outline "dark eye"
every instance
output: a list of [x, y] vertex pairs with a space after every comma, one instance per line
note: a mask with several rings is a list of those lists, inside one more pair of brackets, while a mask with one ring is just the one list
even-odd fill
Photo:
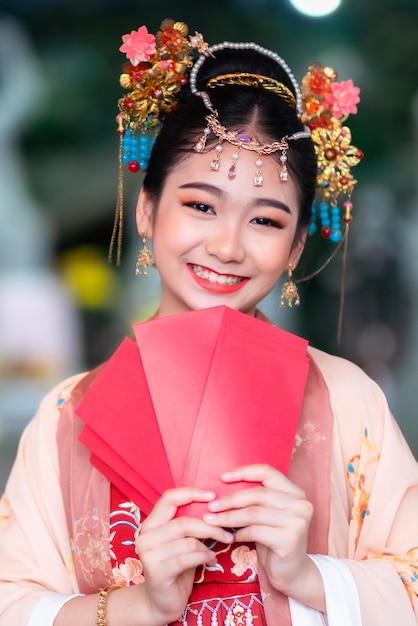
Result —
[[190, 202], [184, 204], [200, 212], [205, 213], [213, 213], [213, 208], [210, 206], [204, 203], [200, 202]]
[[251, 222], [252, 223], [264, 226], [271, 226], [277, 228], [282, 228], [282, 227], [281, 223], [271, 219], [263, 217], [252, 219]]

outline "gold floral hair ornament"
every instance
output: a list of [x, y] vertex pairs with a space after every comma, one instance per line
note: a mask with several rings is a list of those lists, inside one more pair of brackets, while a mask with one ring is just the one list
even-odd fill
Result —
[[352, 80], [338, 82], [335, 70], [317, 63], [310, 66], [301, 84], [303, 106], [302, 121], [310, 128], [316, 154], [318, 167], [317, 174], [317, 191], [316, 198], [312, 206], [311, 218], [308, 227], [308, 234], [313, 235], [320, 228], [321, 236], [337, 244], [335, 249], [318, 270], [294, 282], [306, 281], [316, 275], [332, 260], [342, 244], [344, 245], [343, 265], [337, 337], [338, 345], [341, 339], [347, 263], [347, 254], [349, 227], [352, 220], [352, 208], [351, 195], [357, 182], [350, 169], [360, 163], [364, 156], [363, 152], [351, 144], [351, 131], [345, 123], [349, 115], [357, 113], [357, 105], [360, 100], [360, 89], [354, 85]]
[[183, 85], [188, 82], [187, 72], [192, 65], [192, 52], [195, 48], [200, 53], [204, 54], [208, 47], [199, 33], [189, 37], [186, 23], [165, 19], [156, 35], [148, 33], [146, 26], [141, 26], [138, 30], [122, 37], [123, 44], [119, 50], [125, 53], [129, 61], [124, 65], [120, 80], [121, 86], [129, 91], [118, 102], [120, 112], [116, 119], [122, 130], [127, 129], [132, 131], [154, 129], [160, 125], [166, 114], [177, 107], [177, 94]]
[[[350, 170], [363, 159], [363, 152], [351, 144], [351, 132], [348, 126], [344, 124], [350, 114], [357, 113], [360, 89], [354, 85], [352, 80], [337, 82], [337, 75], [334, 69], [317, 63], [310, 67], [301, 84], [303, 104], [302, 120], [311, 130], [311, 137], [314, 144], [318, 164], [317, 183], [317, 198], [312, 208], [312, 215], [308, 230], [309, 235], [315, 233], [318, 227], [317, 223], [319, 218], [320, 232], [323, 237], [337, 243], [343, 239], [342, 222], [344, 222], [346, 232], [352, 217], [352, 208], [351, 195], [357, 181]], [[341, 217], [340, 208], [341, 204], [344, 210]]]
[[183, 85], [188, 82], [187, 74], [191, 68], [193, 51], [206, 55], [209, 46], [205, 43], [201, 34], [189, 35], [187, 24], [169, 19], [164, 19], [156, 35], [150, 34], [145, 26], [122, 37], [122, 44], [119, 50], [127, 55], [128, 62], [124, 64], [120, 78], [120, 84], [128, 92], [118, 100], [119, 113], [116, 117], [117, 129], [119, 136], [119, 171], [118, 194], [114, 225], [109, 250], [109, 262], [112, 258], [114, 245], [117, 240], [117, 265], [120, 265], [121, 249], [123, 230], [123, 183], [124, 165], [132, 173], [146, 171], [155, 136], [148, 135], [149, 129], [157, 132], [165, 116], [177, 107], [177, 95]]

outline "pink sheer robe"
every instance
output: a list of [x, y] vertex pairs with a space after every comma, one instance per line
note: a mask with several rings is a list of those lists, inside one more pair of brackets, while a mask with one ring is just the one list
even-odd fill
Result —
[[[311, 349], [311, 371], [296, 442], [290, 477], [305, 490], [316, 509], [310, 533], [309, 549], [311, 553], [326, 554], [344, 561], [352, 574], [359, 594], [363, 626], [390, 626], [394, 623], [410, 626], [418, 624], [417, 592], [418, 534], [418, 474], [417, 465], [388, 409], [384, 396], [376, 385], [355, 366], [345, 361]], [[0, 625], [26, 624], [36, 603], [47, 591], [68, 594], [92, 592], [114, 580], [110, 548], [110, 486], [107, 480], [88, 463], [88, 452], [77, 440], [80, 424], [74, 414], [74, 408], [93, 375], [76, 377], [55, 388], [43, 401], [37, 415], [23, 435], [17, 459], [0, 506]], [[274, 626], [291, 624], [287, 600], [270, 588], [263, 572], [258, 572], [267, 625]]]

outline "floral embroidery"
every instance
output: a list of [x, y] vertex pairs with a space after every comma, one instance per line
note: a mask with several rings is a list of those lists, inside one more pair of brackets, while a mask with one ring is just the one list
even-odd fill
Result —
[[405, 587], [412, 605], [414, 604], [418, 595], [418, 569], [416, 565], [418, 561], [418, 547], [409, 550], [406, 554], [400, 556], [382, 555], [373, 555], [364, 557], [363, 560], [378, 559], [389, 560], [396, 569]]
[[76, 573], [74, 561], [70, 556], [64, 563], [68, 575], [72, 577], [77, 575]]
[[73, 520], [73, 538], [71, 543], [73, 551], [80, 564], [83, 575], [84, 582], [94, 587], [94, 577], [97, 572], [101, 573], [107, 570], [109, 559], [109, 525], [102, 521], [99, 517], [95, 508], [83, 517], [77, 520]]
[[[113, 542], [116, 536], [117, 530], [123, 527], [128, 527], [133, 530], [132, 537], [135, 538], [141, 527], [141, 511], [137, 505], [130, 501], [125, 501], [118, 504], [118, 508], [110, 513], [110, 521], [111, 519], [110, 528], [111, 534], [110, 538], [111, 544], [111, 558], [116, 560], [113, 548]], [[127, 546], [134, 545], [134, 539], [129, 539], [122, 541], [122, 545]]]
[[326, 438], [318, 432], [316, 426], [309, 421], [301, 426], [296, 435], [292, 455], [293, 456], [299, 446], [304, 445], [308, 449], [310, 449], [320, 442], [325, 440]]
[[55, 408], [60, 412], [65, 402], [68, 398], [72, 391], [77, 378], [77, 376], [74, 376], [67, 380], [65, 385], [59, 389], [59, 392], [55, 400]]
[[135, 585], [144, 582], [143, 568], [140, 560], [136, 558], [132, 558], [128, 557], [123, 564], [118, 567], [117, 566], [112, 569], [115, 583], [125, 586]]
[[206, 564], [196, 569], [195, 583], [201, 583], [205, 581], [205, 572], [219, 572], [224, 573], [225, 571], [223, 565], [219, 562], [217, 557], [223, 555], [227, 554], [231, 549], [231, 544], [223, 544], [216, 541], [210, 541], [207, 545], [209, 549], [213, 551], [216, 555], [214, 559], [210, 565]]
[[229, 616], [229, 623], [232, 626], [245, 626], [249, 623], [252, 624], [252, 614], [250, 609], [245, 610], [243, 606], [237, 605], [229, 612], [228, 618]]
[[368, 476], [367, 471], [373, 465], [378, 463], [380, 456], [376, 448], [370, 441], [368, 437], [368, 431], [365, 427], [363, 435], [362, 447], [360, 454], [353, 457], [347, 462], [346, 467], [347, 480], [350, 487], [353, 492], [353, 498], [351, 516], [351, 520], [354, 524], [356, 528], [354, 542], [354, 547], [357, 548], [359, 537], [365, 518], [370, 515], [370, 511], [368, 507], [370, 497], [369, 484], [372, 478]]
[[[364, 428], [362, 445], [360, 454], [352, 457], [346, 465], [347, 481], [353, 493], [351, 520], [355, 527], [354, 547], [357, 548], [360, 533], [365, 519], [373, 513], [369, 510], [370, 488], [375, 473], [371, 469], [376, 469], [380, 458], [377, 448], [370, 442], [368, 428]], [[381, 559], [390, 562], [396, 569], [405, 587], [411, 602], [414, 603], [418, 594], [418, 569], [415, 565], [418, 561], [418, 547], [409, 550], [406, 554], [394, 556], [389, 554], [364, 556], [361, 560]]]
[[251, 570], [251, 575], [248, 577], [246, 582], [251, 582], [256, 579], [257, 571], [257, 554], [255, 549], [250, 550], [250, 548], [246, 545], [241, 545], [233, 550], [231, 554], [231, 559], [235, 565], [231, 569], [232, 573], [239, 577], [243, 575], [247, 570]]
[[294, 448], [293, 446], [292, 454], [292, 458], [295, 453], [298, 447], [299, 447], [303, 444], [303, 440], [301, 436], [297, 433], [295, 437]]
[[[114, 567], [112, 569], [113, 577], [116, 583], [126, 586], [135, 585], [143, 582], [144, 580], [142, 564], [138, 557], [126, 556], [128, 554], [136, 554], [135, 539], [141, 528], [141, 512], [138, 506], [131, 501], [123, 501], [117, 504], [117, 508], [110, 513], [110, 548], [111, 558], [114, 563]], [[121, 562], [119, 562], [116, 553], [120, 556]]]
[[[126, 499], [113, 485], [112, 488], [110, 522], [110, 538], [111, 560], [113, 579], [119, 584], [127, 586], [143, 582], [144, 578], [143, 569], [140, 557], [136, 552], [135, 539], [141, 527], [143, 515], [138, 507], [132, 502]], [[209, 539], [205, 544], [215, 553], [215, 557], [210, 564], [206, 564], [197, 568], [194, 583], [199, 583], [226, 580], [250, 583], [256, 581], [257, 573], [257, 558], [254, 544], [249, 545], [241, 544], [226, 544]]]
[[[257, 578], [257, 558], [254, 544], [226, 544], [209, 539], [204, 543], [216, 554], [211, 564], [197, 567], [192, 593], [183, 615], [175, 623], [182, 626], [203, 625], [245, 626], [252, 624], [265, 625], [265, 621]], [[136, 505], [127, 499], [125, 495], [112, 484], [110, 507], [110, 523], [112, 582], [125, 586], [129, 586], [143, 583], [145, 578], [140, 557], [136, 551], [135, 540], [145, 516]], [[220, 597], [218, 596], [203, 600], [197, 599], [194, 593], [199, 587], [199, 583], [221, 583], [222, 590], [226, 592], [228, 582], [237, 583], [245, 583], [239, 596]]]
[[2, 496], [0, 500], [0, 526], [7, 520], [11, 518], [12, 513], [9, 501], [7, 500], [5, 496]]

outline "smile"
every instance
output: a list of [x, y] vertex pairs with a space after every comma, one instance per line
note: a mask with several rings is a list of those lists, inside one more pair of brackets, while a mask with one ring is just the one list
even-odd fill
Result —
[[231, 285], [235, 285], [245, 280], [241, 277], [233, 275], [219, 274], [213, 271], [198, 265], [193, 265], [192, 270], [200, 277], [210, 281], [210, 282], [214, 283]]
[[232, 293], [242, 288], [247, 283], [249, 279], [244, 277], [226, 274], [220, 274], [200, 265], [189, 265], [190, 270], [193, 277], [199, 285], [209, 291], [212, 291], [218, 293]]

